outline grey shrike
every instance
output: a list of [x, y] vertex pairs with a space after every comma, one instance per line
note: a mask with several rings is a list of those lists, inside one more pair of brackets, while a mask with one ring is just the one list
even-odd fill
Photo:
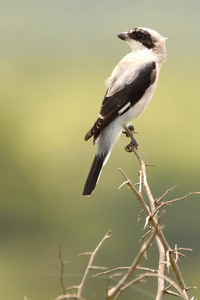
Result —
[[132, 51], [128, 54], [119, 62], [106, 82], [107, 84], [107, 91], [104, 98], [98, 118], [92, 127], [85, 136], [85, 142], [94, 135], [94, 144], [98, 143], [98, 148], [87, 179], [84, 188], [83, 195], [87, 196], [91, 195], [100, 176], [102, 168], [106, 163], [113, 148], [118, 140], [123, 129], [123, 125], [130, 125], [131, 122], [138, 118], [145, 109], [150, 101], [156, 88], [158, 78], [162, 63], [166, 58], [165, 38], [153, 30], [145, 28], [138, 27], [127, 32], [123, 32], [118, 35], [119, 38], [129, 43]]

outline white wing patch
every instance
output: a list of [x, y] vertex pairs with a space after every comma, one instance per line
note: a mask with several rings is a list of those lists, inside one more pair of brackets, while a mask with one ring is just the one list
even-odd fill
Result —
[[102, 119], [104, 119], [104, 115], [103, 117], [100, 113], [99, 116], [99, 118]]
[[125, 106], [121, 108], [118, 112], [119, 115], [123, 114], [124, 111], [128, 108], [130, 108], [128, 107], [132, 105], [131, 104], [129, 101]]

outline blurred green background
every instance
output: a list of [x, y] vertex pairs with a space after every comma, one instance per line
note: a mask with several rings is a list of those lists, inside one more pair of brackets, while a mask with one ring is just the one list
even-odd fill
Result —
[[[62, 246], [63, 258], [68, 261], [65, 270], [65, 286], [79, 284], [89, 257], [78, 257], [81, 252], [93, 250], [108, 230], [112, 229], [112, 238], [105, 242], [96, 258], [95, 263], [111, 268], [130, 265], [139, 248], [138, 240], [143, 235], [144, 215], [138, 224], [137, 216], [141, 209], [128, 188], [117, 189], [124, 179], [117, 168], [122, 168], [134, 183], [138, 181], [138, 163], [134, 157], [123, 150], [128, 141], [123, 136], [116, 146], [98, 184], [94, 194], [89, 198], [82, 198], [82, 189], [96, 149], [90, 141], [84, 142], [83, 137], [97, 117], [106, 88], [104, 82], [120, 59], [129, 51], [128, 45], [117, 38], [116, 34], [138, 26], [153, 28], [169, 39], [166, 43], [168, 56], [161, 73], [157, 90], [151, 103], [141, 118], [134, 123], [138, 136], [139, 150], [146, 162], [154, 164], [154, 168], [148, 169], [148, 181], [155, 197], [162, 195], [166, 189], [178, 184], [178, 186], [166, 199], [182, 196], [188, 192], [200, 190], [199, 170], [200, 158], [200, 143], [199, 139], [200, 123], [199, 115], [200, 107], [199, 77], [200, 51], [199, 18], [200, 4], [198, 0], [186, 1], [130, 0], [104, 0], [12, 1], [0, 1], [0, 124], [1, 169], [0, 208], [0, 299], [23, 299], [25, 295], [30, 300], [55, 299], [61, 291], [60, 278], [60, 265], [58, 257], [58, 241]], [[165, 234], [172, 248], [177, 244], [181, 247], [191, 247], [193, 252], [188, 253], [189, 261], [182, 259], [179, 265], [188, 286], [199, 286], [200, 278], [200, 221], [199, 217], [200, 197], [195, 196], [187, 200], [168, 208], [163, 220]], [[93, 279], [91, 273], [84, 290], [84, 298], [89, 299], [103, 299], [106, 278]], [[125, 293], [122, 299], [154, 299], [155, 278], [149, 284], [141, 284]], [[150, 250], [146, 266], [156, 267], [157, 253], [154, 244]], [[200, 290], [191, 290], [190, 296], [200, 297]]]

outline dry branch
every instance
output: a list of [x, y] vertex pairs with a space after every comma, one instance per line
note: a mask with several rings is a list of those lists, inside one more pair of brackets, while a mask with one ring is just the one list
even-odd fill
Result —
[[143, 244], [138, 254], [131, 265], [127, 272], [119, 282], [116, 286], [110, 289], [107, 294], [109, 299], [116, 295], [121, 293], [121, 289], [133, 273], [136, 269], [140, 261], [151, 244], [154, 239], [157, 232], [157, 230], [158, 224], [154, 229], [147, 241], [143, 243]]
[[[164, 289], [164, 268], [165, 264], [164, 262], [165, 256], [168, 257], [167, 262], [168, 266], [170, 266], [175, 276], [179, 288], [182, 296], [184, 300], [189, 300], [187, 293], [187, 289], [181, 273], [177, 263], [177, 261], [174, 257], [174, 251], [170, 247], [161, 229], [158, 225], [158, 214], [160, 209], [165, 205], [170, 204], [183, 200], [192, 195], [196, 194], [200, 194], [200, 192], [189, 193], [185, 196], [165, 202], [163, 205], [161, 202], [162, 198], [174, 188], [168, 189], [156, 202], [152, 194], [147, 181], [146, 169], [146, 165], [140, 155], [136, 148], [133, 144], [129, 144], [129, 152], [133, 152], [138, 160], [141, 168], [140, 173], [140, 178], [139, 191], [136, 189], [124, 172], [120, 169], [125, 179], [125, 183], [120, 186], [128, 185], [129, 187], [136, 197], [144, 212], [146, 216], [145, 228], [148, 222], [150, 222], [153, 228], [157, 228], [156, 233], [156, 239], [157, 245], [159, 252], [158, 285], [156, 300], [161, 300], [163, 295]], [[147, 196], [149, 201], [150, 207], [146, 204], [142, 195], [142, 187], [143, 187]], [[131, 137], [131, 133], [125, 125], [124, 128], [127, 133], [127, 135]], [[159, 207], [155, 206], [159, 203]]]
[[83, 288], [85, 284], [86, 279], [91, 269], [106, 269], [103, 267], [93, 265], [93, 262], [96, 255], [99, 249], [102, 245], [105, 240], [111, 237], [111, 231], [108, 231], [104, 237], [102, 239], [94, 250], [95, 251], [82, 253], [79, 255], [89, 255], [90, 257], [89, 261], [87, 266], [80, 284], [77, 286], [70, 287], [66, 290], [70, 290], [77, 289], [77, 294], [73, 294], [67, 295], [65, 294], [60, 296], [55, 299], [57, 300], [68, 299], [72, 299], [81, 300], [81, 299]]
[[[106, 300], [112, 299], [116, 300], [131, 286], [143, 281], [146, 278], [154, 277], [157, 278], [157, 289], [156, 300], [160, 300], [163, 299], [164, 294], [167, 294], [179, 297], [185, 300], [189, 300], [189, 297], [187, 292], [190, 288], [186, 286], [178, 265], [179, 256], [187, 257], [179, 251], [193, 251], [189, 248], [179, 248], [175, 244], [175, 249], [171, 249], [162, 231], [163, 227], [159, 225], [164, 212], [160, 210], [165, 206], [184, 200], [193, 195], [200, 194], [200, 192], [192, 192], [182, 197], [163, 202], [163, 198], [177, 186], [175, 186], [167, 190], [163, 195], [156, 199], [154, 199], [147, 181], [146, 166], [148, 166], [144, 162], [133, 143], [135, 141], [132, 134], [126, 126], [124, 126], [125, 131], [132, 141], [125, 149], [129, 152], [133, 152], [138, 160], [140, 165], [139, 178], [139, 184], [133, 184], [121, 168], [119, 169], [126, 180], [118, 187], [120, 188], [127, 185], [134, 194], [142, 208], [139, 217], [144, 212], [146, 218], [144, 228], [148, 227], [148, 231], [143, 236], [140, 240], [140, 243], [144, 238], [144, 241], [136, 257], [129, 267], [119, 267], [97, 273], [92, 277], [96, 277], [104, 275], [109, 275], [106, 287]], [[59, 296], [56, 300], [71, 299], [81, 300], [82, 294], [86, 279], [91, 269], [99, 269], [104, 270], [108, 268], [93, 265], [94, 259], [99, 249], [105, 240], [110, 237], [110, 230], [103, 238], [95, 249], [91, 252], [82, 253], [81, 255], [89, 255], [90, 257], [88, 264], [86, 268], [80, 284], [77, 286], [73, 286], [67, 289], [65, 289], [63, 277], [64, 267], [60, 245], [59, 248], [59, 255], [61, 263], [61, 277], [60, 279], [63, 291], [63, 295]], [[139, 265], [139, 263], [144, 256], [155, 238], [159, 254], [158, 269], [144, 268]], [[111, 288], [109, 287], [111, 279], [119, 275], [121, 278], [117, 284]], [[169, 274], [169, 267], [174, 274], [176, 282], [169, 277], [165, 275], [165, 265]], [[135, 270], [146, 271], [130, 281], [129, 281]], [[147, 196], [149, 203], [146, 203], [142, 194], [143, 189]], [[69, 294], [66, 292], [69, 290], [74, 290], [77, 289], [77, 293]], [[169, 286], [165, 287], [164, 282], [168, 282]], [[194, 296], [190, 299], [194, 300]], [[172, 288], [176, 291], [170, 289]]]
[[90, 259], [84, 274], [81, 282], [78, 289], [77, 298], [78, 300], [81, 299], [82, 292], [83, 288], [86, 278], [87, 277], [89, 272], [93, 267], [92, 265], [95, 257], [99, 249], [103, 243], [106, 239], [111, 237], [111, 231], [108, 231], [106, 234], [95, 249], [91, 254], [90, 252]]
[[60, 280], [63, 292], [63, 295], [65, 295], [65, 291], [66, 291], [64, 283], [64, 266], [65, 264], [62, 257], [61, 245], [59, 242], [58, 246], [59, 252], [59, 257], [61, 265], [61, 273]]

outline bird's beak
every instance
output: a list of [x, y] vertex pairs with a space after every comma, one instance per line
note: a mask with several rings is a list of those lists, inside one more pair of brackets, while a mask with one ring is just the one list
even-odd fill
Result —
[[123, 32], [117, 35], [120, 39], [125, 40], [125, 41], [129, 39], [128, 32]]

